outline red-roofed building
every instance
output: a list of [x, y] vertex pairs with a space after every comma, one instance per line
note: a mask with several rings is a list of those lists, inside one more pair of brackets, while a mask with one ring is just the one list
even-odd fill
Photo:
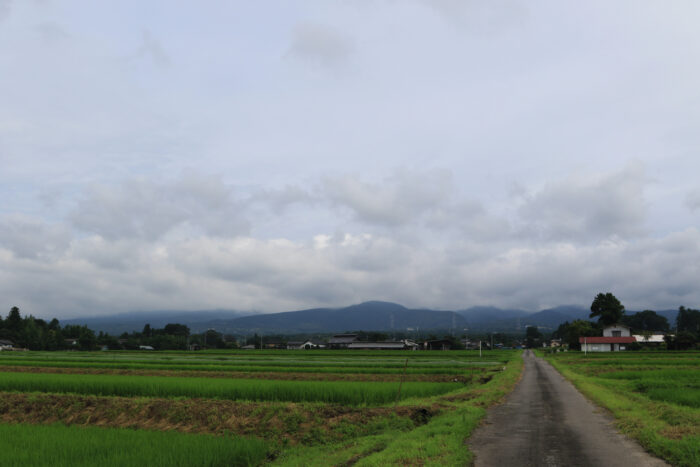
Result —
[[623, 325], [617, 324], [604, 328], [602, 336], [579, 337], [579, 342], [583, 351], [595, 352], [618, 351], [626, 350], [628, 345], [636, 342], [636, 340], [631, 334], [630, 328]]

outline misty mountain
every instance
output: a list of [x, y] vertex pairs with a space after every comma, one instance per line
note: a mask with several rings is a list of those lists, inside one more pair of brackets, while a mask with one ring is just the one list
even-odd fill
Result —
[[227, 321], [252, 314], [248, 312], [243, 312], [231, 310], [170, 311], [169, 311], [162, 310], [158, 311], [137, 311], [104, 316], [88, 317], [60, 320], [60, 325], [85, 325], [96, 332], [102, 331], [117, 336], [125, 332], [141, 331], [146, 323], [150, 324], [152, 328], [161, 328], [170, 323], [178, 323], [187, 325], [192, 332], [200, 332], [209, 328], [208, 323], [219, 321]]
[[[62, 320], [61, 325], [71, 324], [86, 325], [91, 329], [117, 335], [124, 332], [141, 331], [147, 322], [154, 328], [161, 328], [170, 323], [186, 324], [194, 334], [210, 329], [229, 334], [249, 334], [253, 333], [278, 334], [328, 333], [360, 330], [367, 331], [405, 331], [454, 330], [457, 334], [495, 332], [522, 333], [527, 326], [536, 326], [544, 331], [553, 331], [562, 323], [579, 319], [589, 320], [589, 308], [576, 305], [565, 305], [542, 310], [534, 313], [518, 309], [504, 309], [487, 306], [478, 306], [456, 311], [421, 309], [409, 309], [399, 304], [379, 301], [371, 301], [340, 308], [318, 308], [267, 314], [242, 312], [230, 310], [171, 311], [132, 312], [100, 317], [91, 317]], [[656, 312], [667, 318], [672, 327], [675, 323], [677, 310], [663, 310]], [[625, 313], [629, 315], [637, 312], [629, 310]]]
[[460, 315], [452, 311], [443, 311], [424, 309], [410, 309], [395, 303], [376, 301], [371, 301], [342, 308], [320, 308], [243, 317], [225, 322], [219, 322], [220, 326], [230, 332], [302, 333], [323, 332], [337, 332], [358, 330], [375, 331], [408, 330], [449, 329], [453, 328], [461, 330], [467, 327], [466, 320]]

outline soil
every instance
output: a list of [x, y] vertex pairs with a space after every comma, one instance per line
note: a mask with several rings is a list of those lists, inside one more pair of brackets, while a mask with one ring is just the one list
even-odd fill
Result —
[[371, 431], [374, 422], [381, 423], [383, 418], [403, 418], [413, 426], [424, 424], [438, 411], [434, 408], [428, 407], [360, 408], [323, 404], [269, 403], [241, 402], [204, 399], [171, 399], [108, 397], [62, 394], [22, 393], [0, 392], [0, 418], [1, 422], [83, 425], [158, 430], [174, 430], [185, 432], [244, 435], [276, 440], [291, 444], [333, 441], [366, 434]]
[[[194, 377], [244, 379], [291, 380], [332, 381], [399, 382], [403, 376], [399, 374], [369, 374], [355, 373], [351, 374], [337, 373], [306, 373], [284, 372], [241, 372], [209, 371], [177, 370], [121, 369], [80, 368], [43, 367], [21, 366], [0, 366], [0, 372], [54, 373], [61, 374], [103, 374], [149, 376]], [[429, 375], [413, 374], [406, 374], [403, 381], [420, 382], [459, 382], [466, 383], [472, 380], [470, 376], [438, 374]]]

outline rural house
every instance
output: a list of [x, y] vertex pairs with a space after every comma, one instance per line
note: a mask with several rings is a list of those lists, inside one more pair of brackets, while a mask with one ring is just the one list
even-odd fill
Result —
[[291, 341], [287, 342], [286, 347], [289, 350], [300, 350], [318, 348], [326, 348], [325, 344], [322, 342], [311, 340], [307, 340], [305, 341]]
[[353, 342], [348, 345], [347, 349], [364, 350], [417, 350], [420, 345], [408, 340], [403, 340], [401, 341], [375, 342]]
[[628, 345], [636, 342], [635, 337], [631, 335], [631, 331], [629, 327], [619, 324], [607, 326], [603, 330], [603, 336], [593, 336], [579, 337], [579, 341], [582, 351], [595, 352], [618, 351], [626, 350]]
[[355, 342], [358, 338], [358, 334], [336, 334], [330, 338], [328, 342], [328, 346], [333, 349], [343, 349], [348, 348], [349, 343]]
[[13, 342], [8, 340], [0, 339], [0, 350], [13, 350]]

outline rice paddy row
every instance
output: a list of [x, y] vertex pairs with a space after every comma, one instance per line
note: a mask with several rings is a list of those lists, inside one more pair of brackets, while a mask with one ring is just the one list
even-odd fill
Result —
[[[105, 466], [132, 464], [133, 457], [121, 447], [131, 441], [117, 428], [128, 427], [142, 440], [135, 450], [147, 445], [154, 455], [141, 456], [152, 465], [255, 465], [274, 463], [285, 465], [324, 465], [329, 456], [346, 459], [340, 463], [360, 465], [376, 457], [383, 466], [388, 458], [402, 459], [407, 455], [429, 464], [431, 458], [451, 459], [458, 463], [469, 454], [447, 450], [446, 446], [461, 446], [468, 431], [484, 413], [483, 407], [500, 398], [516, 381], [521, 363], [517, 352], [449, 352], [265, 351], [225, 352], [199, 352], [16, 352], [0, 354], [0, 417], [9, 436], [33, 438], [38, 448], [32, 453], [25, 448], [7, 449], [10, 465], [43, 465], [51, 450], [59, 450], [52, 465], [88, 465], [81, 440], [88, 439], [109, 451], [89, 457]], [[436, 446], [427, 452], [411, 453], [400, 441], [413, 433], [423, 439], [417, 428], [431, 434], [430, 443]], [[186, 438], [197, 446], [165, 453], [173, 442], [187, 446], [176, 437], [168, 438], [175, 431], [185, 438], [197, 433], [205, 438]], [[58, 423], [71, 425], [30, 426], [25, 423]], [[231, 443], [229, 451], [216, 444], [223, 440]], [[164, 431], [168, 436], [160, 438], [151, 433]], [[445, 429], [457, 422], [463, 429]], [[77, 431], [76, 425], [87, 427], [88, 431]], [[202, 448], [212, 452], [200, 455]], [[319, 449], [325, 453], [316, 458]]]

